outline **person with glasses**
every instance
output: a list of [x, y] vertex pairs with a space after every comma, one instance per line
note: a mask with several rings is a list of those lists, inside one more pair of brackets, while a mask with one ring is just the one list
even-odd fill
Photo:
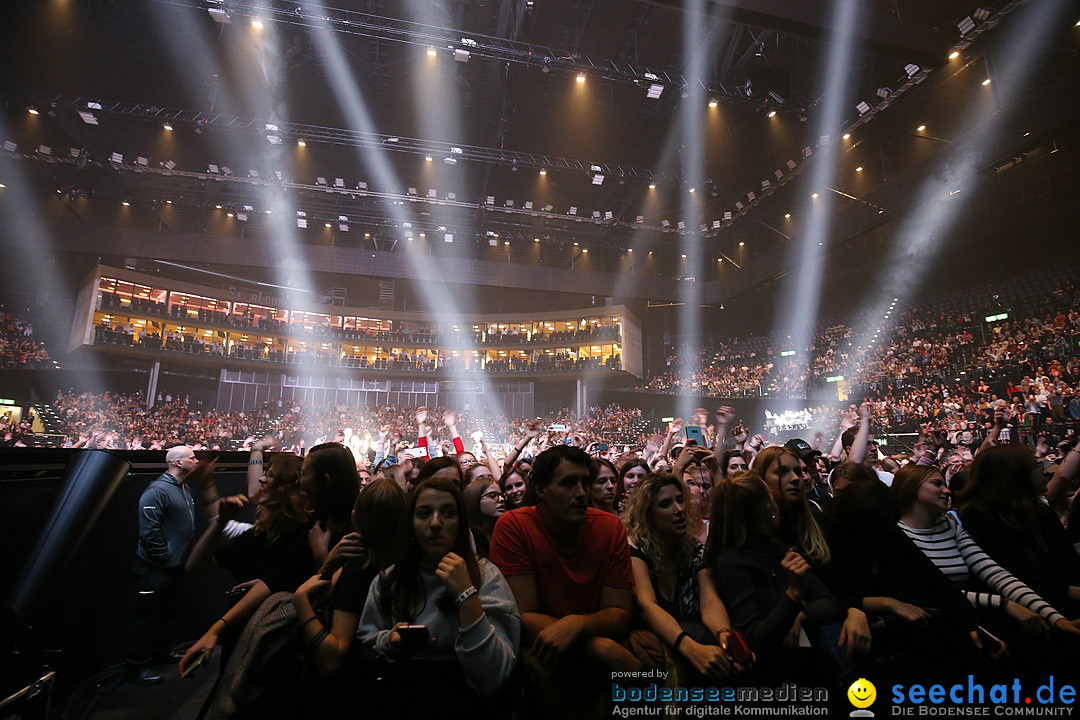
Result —
[[488, 475], [475, 479], [466, 486], [463, 495], [470, 529], [472, 533], [477, 555], [484, 558], [489, 556], [490, 542], [496, 521], [506, 511], [505, 496], [494, 478]]

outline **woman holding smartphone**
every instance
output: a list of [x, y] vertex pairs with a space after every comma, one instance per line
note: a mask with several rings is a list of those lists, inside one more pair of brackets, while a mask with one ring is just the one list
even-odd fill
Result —
[[[404, 671], [399, 675], [389, 674], [392, 690], [387, 699], [397, 711], [445, 710], [449, 707], [467, 708], [495, 695], [505, 686], [515, 666], [520, 637], [520, 616], [510, 587], [494, 565], [475, 556], [471, 546], [467, 510], [457, 483], [435, 477], [421, 481], [410, 495], [408, 543], [398, 562], [372, 584], [360, 621], [358, 636]], [[434, 672], [424, 672], [426, 691], [416, 694], [414, 684], [417, 670], [426, 665]]]

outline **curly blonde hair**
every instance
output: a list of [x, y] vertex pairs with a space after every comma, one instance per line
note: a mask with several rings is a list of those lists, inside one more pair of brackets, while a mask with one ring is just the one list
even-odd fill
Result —
[[[702, 523], [696, 504], [689, 501], [690, 496], [688, 488], [680, 478], [668, 473], [652, 473], [645, 477], [628, 497], [620, 517], [626, 529], [630, 542], [649, 558], [650, 574], [656, 574], [664, 564], [674, 561], [678, 568], [688, 568], [697, 550]], [[683, 506], [687, 524], [687, 530], [675, 558], [665, 557], [663, 541], [651, 520], [651, 511], [660, 491], [666, 486], [675, 486], [685, 499]]]

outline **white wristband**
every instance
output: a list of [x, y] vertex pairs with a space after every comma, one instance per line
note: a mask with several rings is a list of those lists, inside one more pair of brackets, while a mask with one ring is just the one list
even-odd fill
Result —
[[474, 586], [470, 586], [457, 597], [455, 601], [455, 606], [459, 608], [471, 597], [477, 594], [479, 590]]

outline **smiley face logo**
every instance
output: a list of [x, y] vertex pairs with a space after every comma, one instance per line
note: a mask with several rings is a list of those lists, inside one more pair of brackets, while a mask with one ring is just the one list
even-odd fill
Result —
[[873, 704], [876, 698], [876, 688], [871, 682], [864, 678], [860, 678], [852, 683], [847, 692], [848, 699], [854, 707], [861, 709], [865, 709]]

